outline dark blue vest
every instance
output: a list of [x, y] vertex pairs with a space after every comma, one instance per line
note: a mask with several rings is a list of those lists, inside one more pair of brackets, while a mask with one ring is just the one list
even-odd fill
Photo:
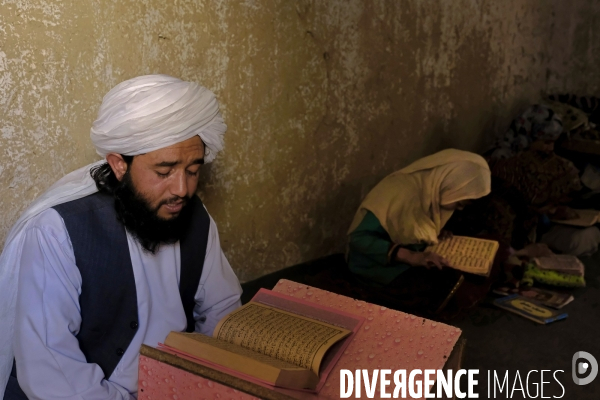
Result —
[[[124, 226], [118, 221], [112, 196], [100, 192], [53, 207], [63, 219], [73, 247], [76, 263], [82, 278], [82, 287], [79, 299], [82, 321], [77, 338], [88, 363], [95, 363], [99, 365], [108, 379], [131, 342], [138, 328], [138, 313], [135, 281]], [[210, 223], [208, 214], [197, 196], [193, 196], [190, 204], [193, 208], [192, 215], [192, 222], [188, 231], [180, 242], [181, 260], [179, 290], [187, 321], [187, 332], [193, 332], [195, 324], [193, 316], [194, 299], [199, 283], [203, 267]]]

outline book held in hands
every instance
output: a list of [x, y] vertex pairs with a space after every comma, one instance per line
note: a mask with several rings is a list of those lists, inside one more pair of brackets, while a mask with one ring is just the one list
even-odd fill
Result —
[[435, 253], [447, 259], [452, 268], [465, 272], [471, 273], [484, 276], [489, 276], [499, 245], [497, 241], [461, 236], [454, 236], [427, 248], [426, 251]]

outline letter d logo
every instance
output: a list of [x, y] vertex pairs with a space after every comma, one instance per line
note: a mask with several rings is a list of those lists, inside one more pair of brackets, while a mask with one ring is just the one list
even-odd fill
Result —
[[[584, 351], [578, 351], [573, 355], [572, 362], [572, 377], [575, 384], [580, 385], [586, 385], [592, 382], [596, 377], [598, 373], [598, 364], [596, 359], [591, 354]], [[584, 374], [588, 371], [591, 366], [591, 371], [586, 378], [579, 378], [577, 374]], [[580, 363], [578, 366], [576, 362], [580, 359], [584, 359], [587, 361]]]

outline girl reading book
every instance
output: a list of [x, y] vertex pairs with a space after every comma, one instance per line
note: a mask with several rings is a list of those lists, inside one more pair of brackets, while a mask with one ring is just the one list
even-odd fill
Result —
[[448, 149], [416, 161], [407, 167], [388, 176], [372, 189], [360, 205], [348, 232], [347, 260], [350, 270], [361, 283], [377, 287], [378, 296], [387, 297], [389, 301], [379, 300], [404, 311], [428, 315], [440, 312], [450, 297], [467, 297], [462, 303], [472, 305], [486, 293], [487, 289], [478, 294], [472, 289], [473, 285], [463, 283], [464, 278], [461, 272], [451, 268], [448, 261], [437, 254], [425, 251], [428, 245], [435, 244], [447, 234], [442, 229], [456, 209], [461, 209], [471, 201], [490, 194], [490, 170], [487, 163], [482, 157], [472, 153], [452, 149]]

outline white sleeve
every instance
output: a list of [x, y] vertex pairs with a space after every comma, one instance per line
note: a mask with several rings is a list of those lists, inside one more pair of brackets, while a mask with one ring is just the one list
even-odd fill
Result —
[[210, 225], [204, 264], [199, 286], [195, 297], [196, 303], [194, 310], [194, 317], [196, 322], [195, 331], [211, 336], [220, 319], [230, 312], [241, 306], [240, 298], [242, 290], [237, 278], [221, 249], [217, 227], [214, 221], [210, 216]]
[[16, 360], [18, 381], [23, 390], [30, 399], [95, 399], [99, 400], [116, 399], [134, 399], [126, 389], [104, 379], [104, 374], [97, 364], [87, 363], [76, 338], [81, 322], [80, 307], [78, 303], [81, 286], [81, 276], [75, 262], [72, 247], [69, 239], [59, 241], [52, 228], [35, 226], [26, 231], [20, 267], [16, 309], [14, 351]]

